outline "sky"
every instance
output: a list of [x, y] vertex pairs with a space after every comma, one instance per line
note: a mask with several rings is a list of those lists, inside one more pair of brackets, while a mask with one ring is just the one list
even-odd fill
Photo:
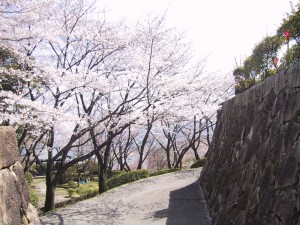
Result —
[[201, 59], [207, 57], [206, 71], [213, 72], [231, 73], [234, 69], [236, 64], [235, 61], [239, 63], [251, 54], [253, 47], [258, 43], [267, 35], [275, 34], [277, 28], [281, 23], [286, 14], [291, 11], [290, 1], [295, 5], [300, 0], [225, 0], [150, 0], [101, 0], [101, 4], [106, 10], [106, 17], [113, 20], [124, 19], [129, 22], [133, 22], [141, 19], [146, 15], [162, 15], [167, 9], [167, 19], [171, 25], [186, 33], [187, 39], [193, 43], [195, 55]]

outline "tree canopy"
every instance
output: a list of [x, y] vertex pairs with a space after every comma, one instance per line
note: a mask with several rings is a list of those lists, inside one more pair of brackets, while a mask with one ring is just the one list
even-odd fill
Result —
[[297, 9], [293, 9], [291, 13], [284, 19], [282, 24], [278, 27], [277, 32], [274, 36], [268, 36], [266, 37], [254, 47], [251, 55], [245, 59], [242, 65], [237, 66], [233, 73], [236, 82], [235, 89], [236, 94], [240, 93], [248, 89], [254, 85], [275, 74], [280, 71], [285, 70], [299, 61], [300, 55], [300, 7], [298, 4]]
[[[165, 146], [164, 152], [168, 167], [180, 167], [184, 156], [189, 149], [196, 151], [205, 130], [211, 130], [219, 104], [231, 96], [232, 81], [222, 74], [204, 75], [203, 70], [203, 60], [192, 59], [191, 44], [187, 41], [183, 33], [166, 24], [166, 15], [145, 18], [132, 26], [127, 26], [124, 22], [114, 23], [106, 20], [102, 12], [97, 9], [95, 1], [81, 0], [5, 0], [0, 3], [0, 21], [3, 26], [0, 29], [0, 76], [1, 81], [0, 104], [0, 123], [12, 126], [17, 130], [19, 149], [23, 156], [24, 170], [28, 170], [33, 163], [38, 164], [46, 173], [46, 194], [45, 211], [52, 210], [54, 206], [55, 189], [67, 170], [77, 164], [93, 158], [98, 162], [99, 193], [104, 191], [104, 183], [113, 167], [129, 170], [134, 167], [141, 170], [150, 153], [157, 152]], [[138, 159], [137, 165], [130, 165], [129, 158]]]

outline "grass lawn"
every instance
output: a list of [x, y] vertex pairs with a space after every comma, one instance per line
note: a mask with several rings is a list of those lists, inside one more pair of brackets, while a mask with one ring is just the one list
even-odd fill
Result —
[[[97, 194], [98, 192], [98, 183], [96, 182], [91, 182], [84, 184], [80, 184], [80, 186], [75, 188], [75, 191], [71, 198], [71, 197], [68, 193], [68, 186], [67, 184], [61, 185], [60, 186], [56, 188], [55, 195], [55, 203], [59, 203], [67, 201], [71, 199], [74, 198], [82, 197], [87, 196], [92, 196]], [[40, 208], [44, 207], [46, 192], [46, 180], [43, 176], [38, 178], [34, 178], [31, 186], [34, 191], [38, 194], [38, 208]]]
[[[44, 206], [46, 193], [46, 180], [44, 177], [40, 177], [38, 178], [34, 178], [32, 184], [31, 183], [32, 190], [35, 190], [38, 194], [39, 199], [38, 200], [38, 208], [40, 208]], [[67, 192], [66, 189], [62, 188], [56, 188], [55, 195], [55, 203], [60, 202], [68, 200], [69, 197]]]

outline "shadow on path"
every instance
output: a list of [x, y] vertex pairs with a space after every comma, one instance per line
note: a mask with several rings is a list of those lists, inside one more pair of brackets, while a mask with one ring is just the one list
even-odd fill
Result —
[[154, 216], [157, 218], [162, 218], [167, 217], [167, 225], [210, 225], [210, 219], [205, 201], [200, 185], [198, 181], [197, 181], [189, 185], [180, 189], [170, 192], [169, 207], [168, 209], [161, 210], [156, 212]]
[[64, 220], [61, 214], [54, 212], [52, 212], [52, 215], [56, 216], [58, 218], [59, 222], [60, 223], [54, 222], [56, 223], [43, 223], [41, 224], [50, 225], [64, 225]]

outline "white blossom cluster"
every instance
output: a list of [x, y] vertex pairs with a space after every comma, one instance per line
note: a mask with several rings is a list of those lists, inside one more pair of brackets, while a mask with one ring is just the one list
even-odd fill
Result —
[[29, 133], [36, 137], [48, 130], [54, 129], [54, 142], [58, 145], [69, 142], [60, 140], [76, 135], [84, 137], [85, 130], [91, 127], [105, 133], [109, 131], [116, 132], [129, 123], [141, 130], [151, 120], [156, 127], [164, 126], [161, 121], [168, 121], [174, 124], [187, 123], [192, 120], [195, 115], [199, 118], [205, 117], [213, 119], [220, 103], [229, 98], [232, 93], [231, 86], [233, 82], [231, 78], [217, 73], [205, 75], [202, 70], [203, 64], [193, 65], [191, 60], [192, 56], [191, 45], [185, 41], [185, 36], [173, 28], [167, 27], [165, 21], [165, 16], [146, 19], [135, 26], [128, 28], [123, 23], [117, 24], [110, 24], [96, 9], [94, 4], [82, 0], [5, 0], [0, 3], [0, 50], [8, 49], [18, 66], [0, 67], [0, 82], [5, 83], [8, 75], [15, 79], [17, 90], [13, 91], [1, 90], [0, 97], [0, 122], [6, 122], [15, 127], [27, 126]]

